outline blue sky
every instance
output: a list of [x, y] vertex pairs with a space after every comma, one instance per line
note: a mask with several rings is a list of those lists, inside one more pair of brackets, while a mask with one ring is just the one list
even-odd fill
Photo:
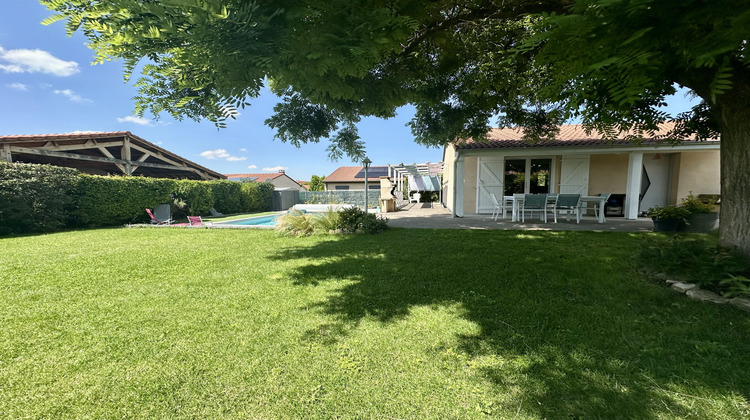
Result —
[[[309, 181], [311, 175], [328, 175], [338, 167], [358, 165], [347, 158], [334, 162], [329, 160], [326, 153], [327, 141], [298, 148], [273, 139], [274, 132], [262, 123], [270, 116], [277, 97], [267, 92], [251, 100], [252, 106], [243, 110], [235, 121], [229, 121], [227, 128], [219, 130], [210, 122], [176, 121], [166, 114], [158, 120], [134, 118], [132, 97], [136, 95], [136, 88], [123, 82], [121, 61], [92, 66], [93, 52], [85, 46], [85, 39], [82, 35], [66, 36], [63, 21], [45, 27], [40, 22], [52, 13], [34, 0], [4, 0], [0, 23], [0, 135], [69, 133], [79, 131], [128, 131], [188, 159], [221, 173], [242, 173], [275, 172], [283, 168], [292, 178]], [[374, 165], [408, 163], [437, 162], [442, 159], [442, 149], [416, 145], [406, 123], [412, 118], [413, 108], [401, 108], [397, 117], [387, 120], [365, 118], [358, 126], [368, 154]], [[690, 100], [679, 94], [670, 100], [670, 111], [677, 112], [688, 108]]]

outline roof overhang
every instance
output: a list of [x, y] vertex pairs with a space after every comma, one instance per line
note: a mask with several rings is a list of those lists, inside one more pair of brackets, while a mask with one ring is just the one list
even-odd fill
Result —
[[102, 132], [96, 133], [6, 136], [0, 136], [0, 160], [71, 167], [86, 173], [101, 175], [115, 174], [120, 175], [138, 175], [159, 178], [192, 179], [212, 180], [226, 178], [221, 174], [206, 168], [158, 146], [128, 132]]

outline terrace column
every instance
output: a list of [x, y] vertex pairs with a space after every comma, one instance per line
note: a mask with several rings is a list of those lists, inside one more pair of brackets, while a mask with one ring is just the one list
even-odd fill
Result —
[[458, 155], [454, 163], [455, 167], [453, 178], [453, 187], [454, 191], [453, 198], [454, 205], [452, 211], [452, 217], [463, 217], [464, 211], [464, 161], [464, 157]]
[[12, 155], [11, 151], [10, 144], [3, 144], [1, 149], [0, 147], [0, 161], [12, 162]]
[[640, 197], [641, 181], [643, 169], [643, 152], [631, 152], [630, 151], [628, 165], [626, 191], [626, 196], [624, 206], [624, 215], [626, 219], [636, 220], [638, 216]]

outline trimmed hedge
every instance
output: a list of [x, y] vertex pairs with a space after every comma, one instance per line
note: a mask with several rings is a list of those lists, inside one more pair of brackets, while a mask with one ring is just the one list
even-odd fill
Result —
[[255, 182], [245, 182], [241, 184], [241, 212], [250, 212], [267, 211], [271, 209], [272, 200], [274, 189], [273, 184], [264, 182], [259, 183]]
[[176, 181], [171, 179], [116, 176], [118, 177], [80, 174], [80, 180], [74, 195], [78, 206], [74, 213], [74, 222], [76, 226], [85, 227], [113, 226], [131, 223], [142, 223], [149, 222], [150, 218], [145, 212], [146, 208], [153, 208], [159, 204], [171, 202], [171, 196], [176, 187]]
[[240, 183], [232, 181], [200, 181], [118, 176], [100, 176], [84, 174], [75, 169], [46, 165], [0, 162], [0, 234], [52, 232], [66, 227], [91, 227], [114, 226], [131, 223], [148, 223], [150, 219], [144, 209], [170, 202], [174, 217], [183, 217], [187, 215], [208, 215], [212, 206], [222, 213], [235, 213], [265, 211], [270, 210], [274, 186], [269, 183]]
[[205, 215], [209, 214], [209, 210], [214, 206], [214, 196], [211, 188], [205, 181], [183, 180], [177, 180], [175, 183], [176, 188], [174, 189], [172, 210], [173, 218], [185, 218], [189, 215]]
[[0, 234], [48, 232], [58, 230], [69, 224], [69, 218], [74, 205], [72, 193], [79, 179], [79, 172], [75, 169], [46, 165], [35, 165], [15, 163], [0, 162]]
[[240, 213], [242, 212], [242, 191], [240, 182], [223, 180], [216, 181], [207, 181], [206, 184], [209, 185], [212, 190], [214, 201], [214, 206], [218, 212], [227, 214]]

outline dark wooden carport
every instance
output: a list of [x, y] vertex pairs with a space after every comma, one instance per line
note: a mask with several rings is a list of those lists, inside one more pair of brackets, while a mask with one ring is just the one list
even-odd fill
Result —
[[46, 164], [75, 168], [85, 173], [100, 175], [131, 175], [161, 178], [209, 180], [214, 179], [225, 179], [224, 175], [206, 168], [160, 147], [128, 132], [104, 132], [34, 135], [0, 136], [0, 161]]

